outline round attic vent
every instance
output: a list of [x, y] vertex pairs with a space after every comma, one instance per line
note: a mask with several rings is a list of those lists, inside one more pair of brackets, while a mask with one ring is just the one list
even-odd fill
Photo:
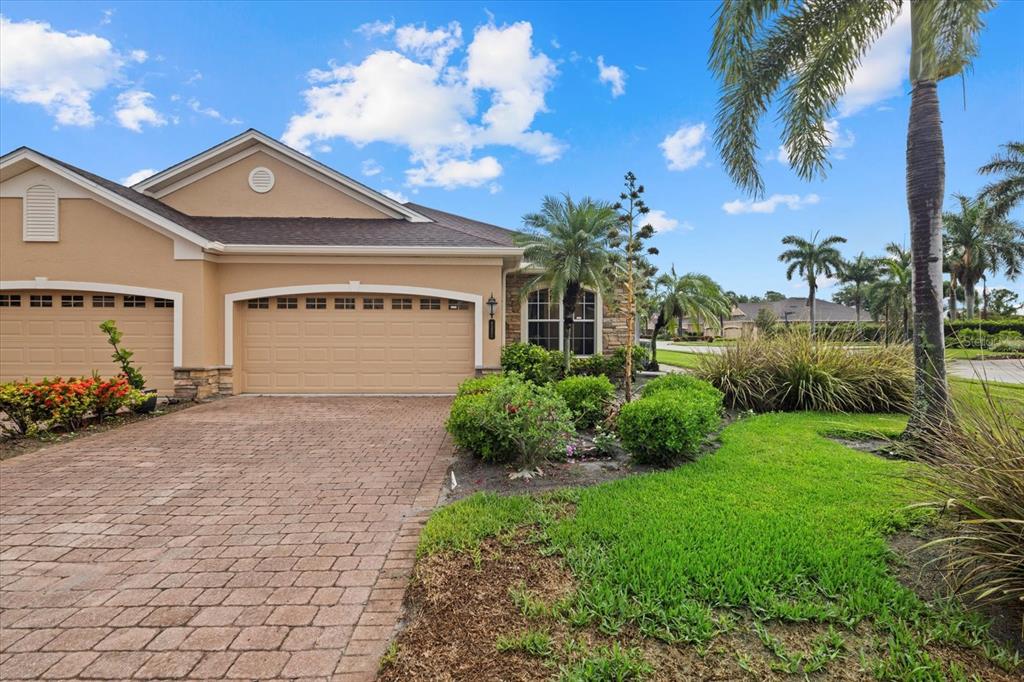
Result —
[[273, 188], [275, 181], [275, 177], [273, 173], [270, 169], [261, 166], [255, 168], [250, 172], [248, 180], [250, 188], [257, 193], [265, 193], [269, 191]]

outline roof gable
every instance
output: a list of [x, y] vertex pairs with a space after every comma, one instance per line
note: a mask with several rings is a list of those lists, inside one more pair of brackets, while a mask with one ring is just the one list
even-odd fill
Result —
[[357, 201], [375, 209], [388, 217], [415, 222], [430, 222], [428, 217], [362, 184], [254, 129], [250, 129], [150, 177], [135, 185], [132, 189], [160, 199], [173, 193], [256, 152], [266, 153]]

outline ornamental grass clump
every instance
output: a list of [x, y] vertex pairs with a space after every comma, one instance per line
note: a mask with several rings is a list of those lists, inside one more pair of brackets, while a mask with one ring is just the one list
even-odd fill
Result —
[[[932, 492], [934, 508], [953, 512], [953, 527], [930, 544], [948, 547], [949, 567], [958, 579], [956, 586], [962, 594], [979, 601], [1024, 607], [1024, 413], [1017, 403], [997, 400], [986, 383], [983, 399], [957, 402], [953, 422], [927, 423], [915, 439], [904, 444], [903, 451], [929, 465], [912, 470], [916, 479]], [[1024, 632], [1023, 616], [1020, 625]]]
[[759, 411], [908, 412], [913, 398], [913, 367], [910, 347], [904, 344], [852, 346], [841, 338], [812, 338], [797, 331], [788, 331], [771, 338], [743, 339], [720, 354], [702, 354], [695, 374], [724, 392], [726, 406], [733, 409], [748, 409]]

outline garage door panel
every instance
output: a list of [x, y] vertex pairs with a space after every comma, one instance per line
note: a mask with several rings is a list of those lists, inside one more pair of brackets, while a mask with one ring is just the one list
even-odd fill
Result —
[[[152, 299], [147, 298], [145, 308], [124, 308], [122, 295], [115, 295], [115, 308], [98, 308], [93, 306], [91, 293], [36, 290], [10, 293], [20, 295], [22, 306], [14, 308], [0, 308], [0, 381], [28, 378], [33, 380], [57, 376], [86, 376], [95, 371], [105, 376], [115, 375], [121, 370], [111, 359], [112, 351], [99, 327], [104, 320], [113, 319], [123, 333], [123, 346], [133, 351], [136, 364], [147, 380], [147, 385], [166, 395], [173, 392], [173, 308], [154, 308]], [[51, 307], [31, 307], [29, 303], [31, 295], [50, 295], [53, 303]], [[83, 304], [80, 308], [61, 306], [61, 297], [68, 294], [81, 295]]]
[[249, 309], [244, 302], [238, 305], [242, 322], [240, 388], [249, 392], [450, 392], [466, 377], [473, 373], [473, 319], [471, 310], [420, 310], [418, 299], [413, 298], [413, 309], [393, 308], [391, 295], [368, 294], [367, 298], [384, 298], [384, 309], [369, 310], [362, 308], [362, 297], [357, 297], [355, 309], [333, 309], [333, 293], [324, 292], [329, 304], [328, 309]]

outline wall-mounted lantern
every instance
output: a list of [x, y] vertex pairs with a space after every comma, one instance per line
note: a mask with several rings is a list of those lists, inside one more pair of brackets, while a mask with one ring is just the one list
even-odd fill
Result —
[[496, 323], [494, 319], [497, 302], [492, 293], [486, 303], [488, 307], [489, 315], [490, 319], [488, 321], [488, 337], [490, 340], [494, 340], [496, 336]]

